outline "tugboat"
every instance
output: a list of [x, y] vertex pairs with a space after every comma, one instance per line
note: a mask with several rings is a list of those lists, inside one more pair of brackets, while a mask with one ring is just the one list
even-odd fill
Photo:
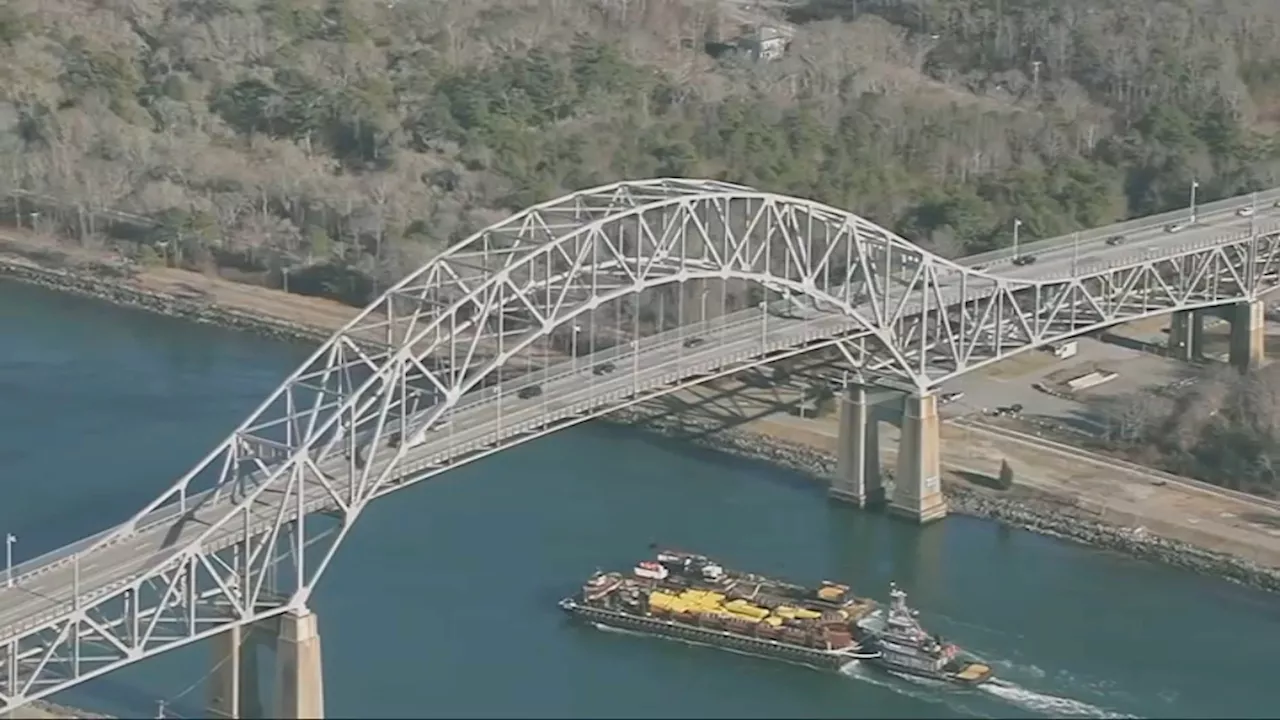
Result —
[[865, 618], [858, 623], [860, 634], [859, 640], [867, 651], [878, 651], [878, 657], [867, 660], [871, 665], [887, 672], [905, 674], [960, 685], [978, 685], [993, 678], [992, 668], [984, 664], [962, 658], [960, 649], [925, 631], [917, 620], [918, 613], [906, 604], [906, 593], [891, 583], [890, 588], [891, 601], [884, 615]]

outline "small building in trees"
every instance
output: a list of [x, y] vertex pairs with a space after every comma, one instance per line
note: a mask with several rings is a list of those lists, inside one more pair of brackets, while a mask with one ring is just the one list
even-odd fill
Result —
[[751, 30], [739, 38], [738, 45], [743, 52], [748, 53], [755, 61], [770, 61], [780, 59], [785, 53], [790, 43], [791, 35], [781, 28], [774, 26], [762, 25]]

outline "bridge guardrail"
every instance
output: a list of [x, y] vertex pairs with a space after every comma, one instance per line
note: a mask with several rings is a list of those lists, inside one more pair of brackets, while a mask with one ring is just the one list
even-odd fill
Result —
[[[1080, 231], [1078, 237], [1079, 242], [1090, 242], [1104, 239], [1113, 235], [1159, 229], [1169, 224], [1189, 217], [1190, 207], [1124, 221], [1103, 227]], [[1251, 192], [1197, 206], [1197, 219], [1209, 215], [1216, 216], [1228, 211], [1233, 211], [1251, 205], [1255, 194]], [[1077, 240], [1077, 233], [1019, 244], [1019, 252], [1023, 254], [1034, 254], [1068, 245]], [[971, 267], [975, 265], [1009, 259], [1014, 255], [1011, 247], [963, 257], [957, 260], [960, 264]], [[1280, 187], [1255, 193], [1258, 206], [1270, 205], [1280, 199]]]

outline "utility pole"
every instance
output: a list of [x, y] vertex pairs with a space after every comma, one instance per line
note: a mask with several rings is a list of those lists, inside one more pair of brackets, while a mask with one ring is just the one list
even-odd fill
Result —
[[1019, 218], [1014, 218], [1013, 223], [1013, 258], [1016, 260], [1019, 256], [1019, 232], [1022, 222]]
[[1194, 224], [1197, 220], [1196, 207], [1196, 195], [1198, 187], [1198, 180], [1193, 178], [1190, 189], [1190, 223]]

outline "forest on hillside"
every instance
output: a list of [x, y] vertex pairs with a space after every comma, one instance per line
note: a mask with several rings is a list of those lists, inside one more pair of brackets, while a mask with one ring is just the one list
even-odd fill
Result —
[[[942, 254], [959, 255], [1004, 245], [1015, 214], [1026, 237], [1042, 237], [1183, 205], [1193, 176], [1205, 200], [1280, 184], [1280, 1], [1254, 0], [819, 0], [797, 3], [706, 0], [7, 0], [0, 8], [0, 192], [11, 197], [6, 217], [90, 248], [106, 247], [141, 262], [163, 262], [275, 285], [286, 270], [299, 291], [330, 294], [360, 305], [375, 284], [390, 282], [452, 242], [536, 200], [616, 179], [663, 175], [713, 177], [816, 199], [865, 215]], [[767, 63], [731, 49], [745, 26], [773, 22], [794, 32], [784, 57]], [[108, 209], [139, 220], [125, 240], [98, 218]], [[60, 211], [30, 212], [31, 194], [57, 199]]]

